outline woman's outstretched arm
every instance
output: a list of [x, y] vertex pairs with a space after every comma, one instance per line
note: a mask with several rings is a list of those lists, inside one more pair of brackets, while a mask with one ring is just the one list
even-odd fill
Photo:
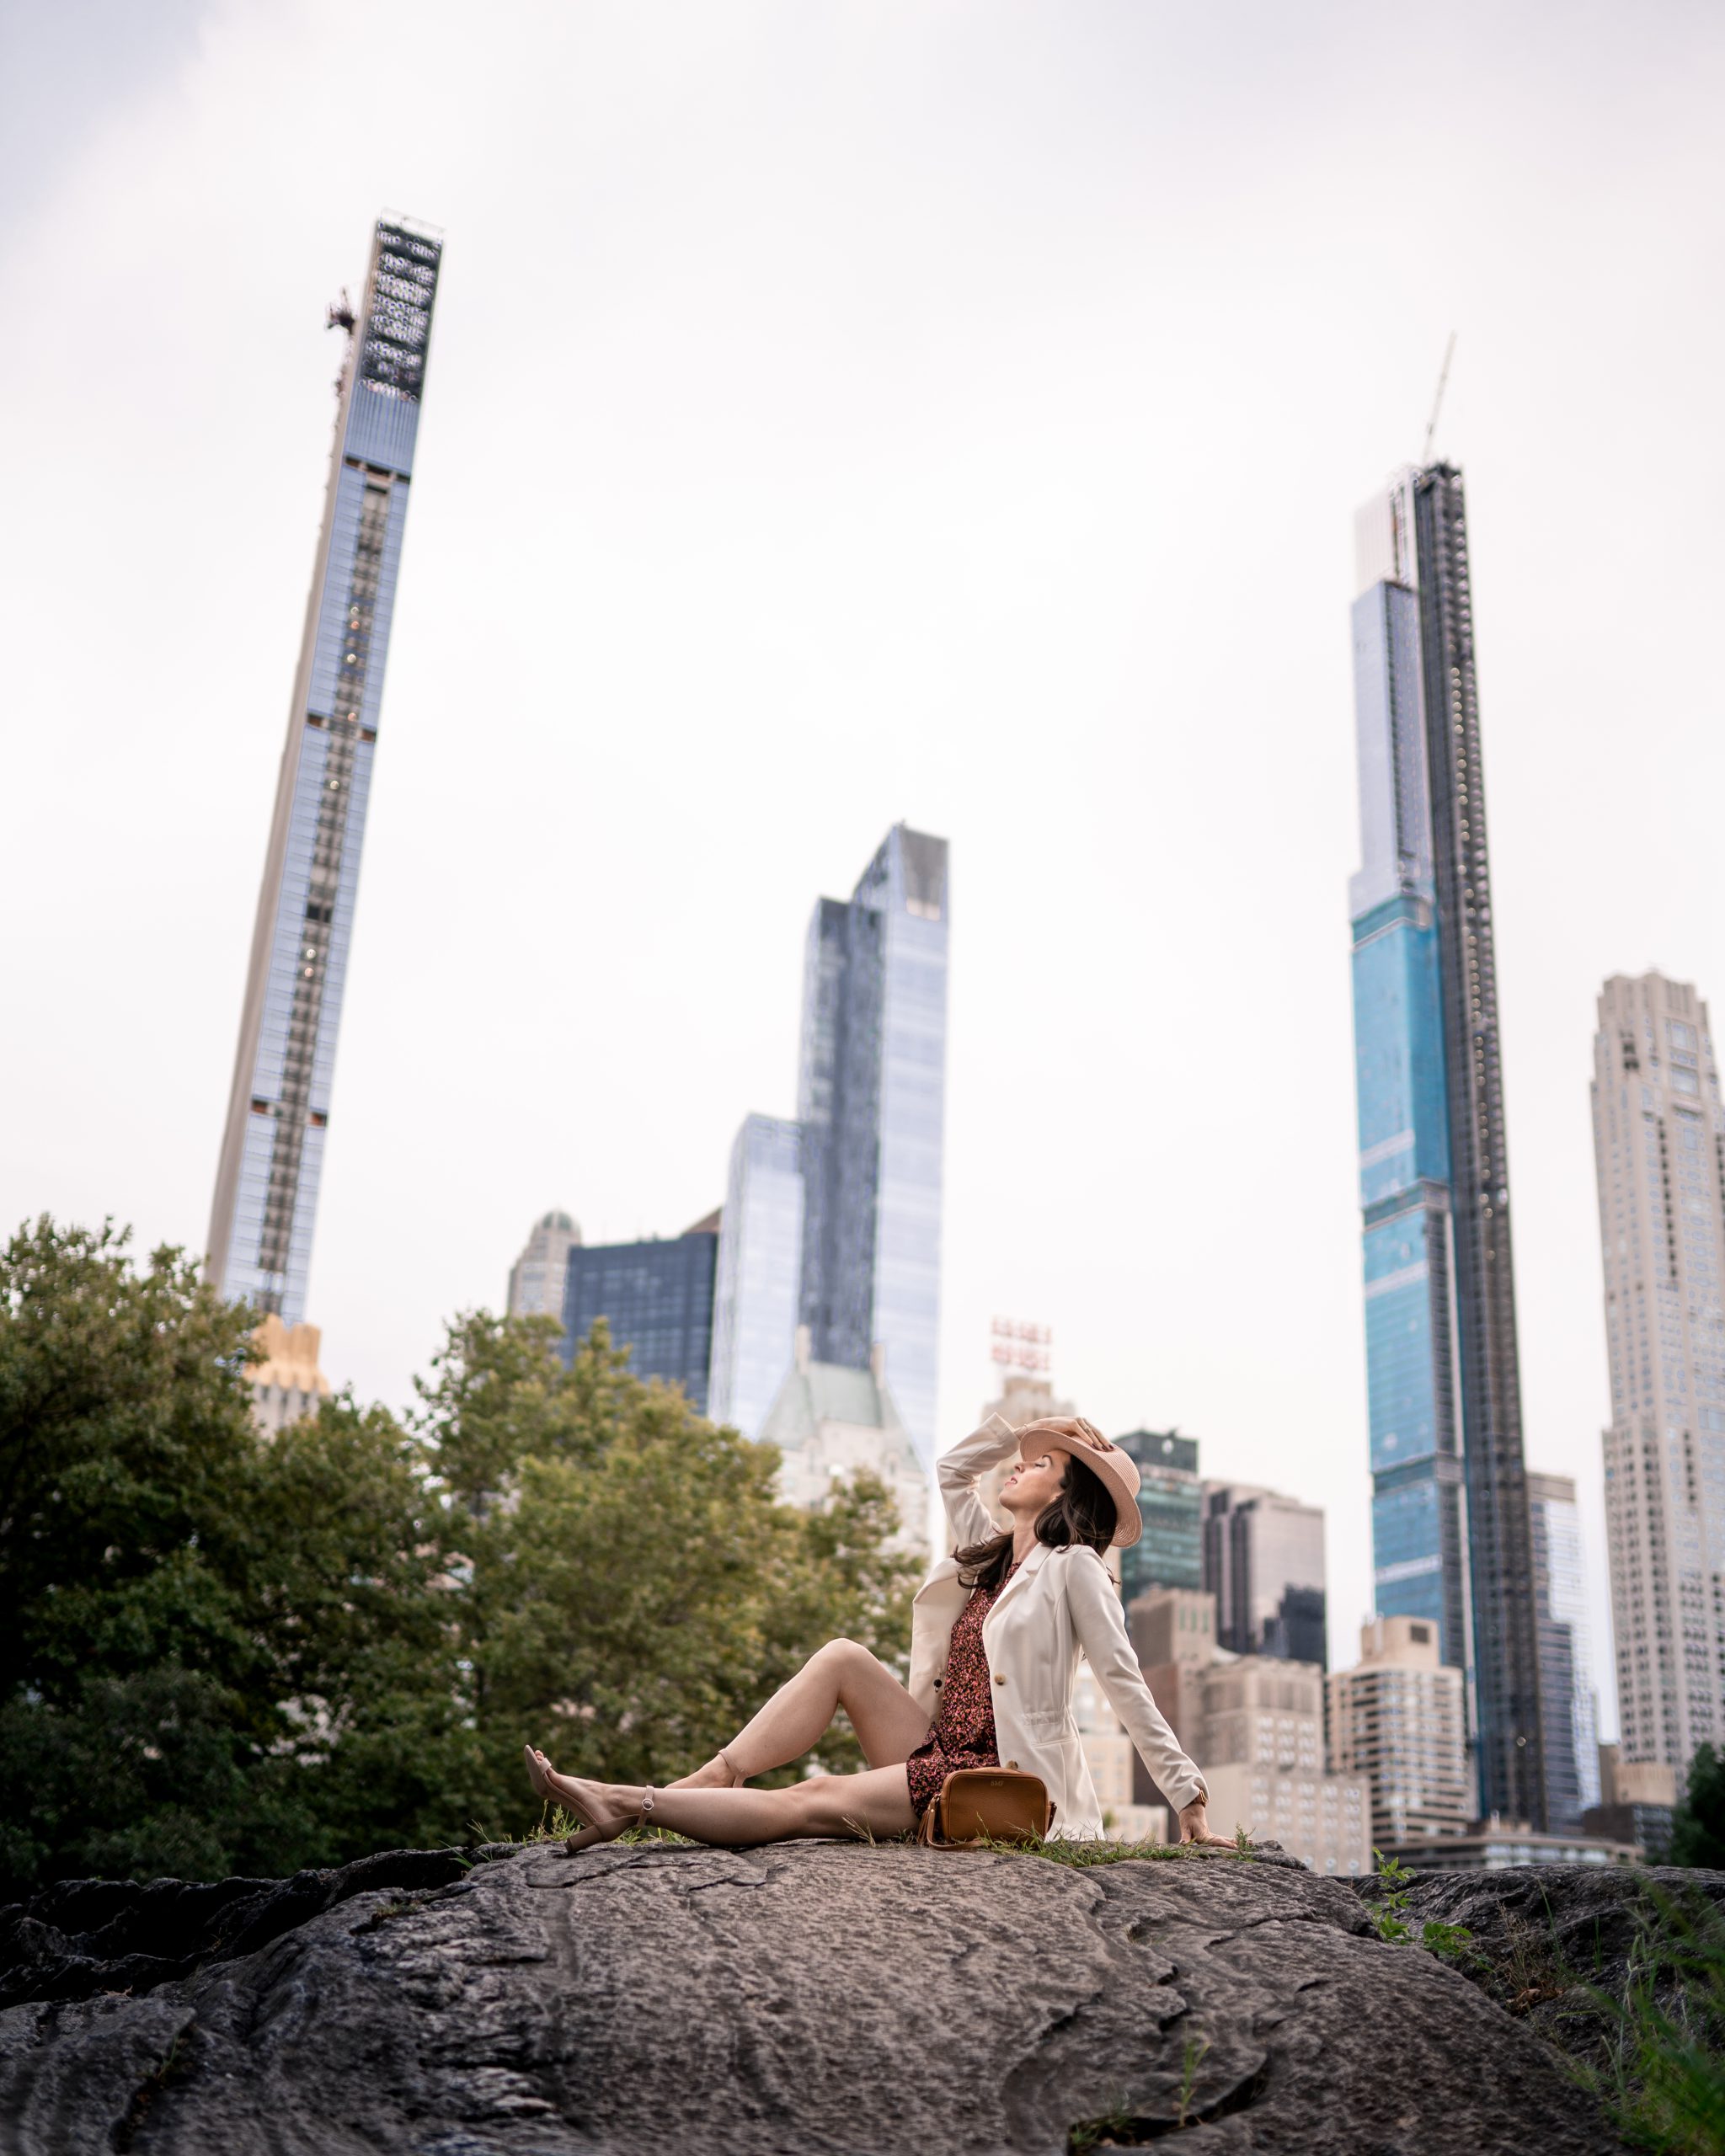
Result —
[[1211, 1841], [1207, 1818], [1208, 1790], [1199, 1768], [1183, 1751], [1146, 1683], [1131, 1646], [1118, 1594], [1100, 1556], [1092, 1549], [1074, 1549], [1065, 1564], [1066, 1590], [1076, 1636], [1092, 1669], [1154, 1779], [1180, 1815], [1183, 1839]]

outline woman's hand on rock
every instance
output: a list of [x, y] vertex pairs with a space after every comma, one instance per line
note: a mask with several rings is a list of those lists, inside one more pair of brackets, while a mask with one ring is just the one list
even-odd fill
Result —
[[1213, 1833], [1209, 1828], [1206, 1801], [1199, 1798], [1179, 1812], [1180, 1840], [1183, 1844], [1193, 1844], [1233, 1849], [1236, 1845], [1232, 1839]]

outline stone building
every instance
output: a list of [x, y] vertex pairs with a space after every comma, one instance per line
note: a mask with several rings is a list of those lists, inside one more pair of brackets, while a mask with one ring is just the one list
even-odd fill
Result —
[[535, 1224], [509, 1275], [507, 1307], [510, 1315], [546, 1315], [562, 1321], [569, 1253], [582, 1240], [579, 1226], [567, 1211], [553, 1210], [542, 1216]]
[[793, 1364], [766, 1417], [761, 1438], [781, 1449], [780, 1493], [784, 1502], [811, 1508], [824, 1504], [836, 1488], [865, 1470], [879, 1477], [896, 1501], [900, 1524], [896, 1546], [926, 1552], [929, 1547], [930, 1492], [927, 1477], [886, 1385], [884, 1351], [877, 1347], [867, 1369], [814, 1361], [809, 1327], [797, 1328]]
[[290, 1327], [274, 1312], [266, 1315], [252, 1335], [263, 1353], [263, 1359], [250, 1367], [248, 1374], [254, 1390], [254, 1417], [261, 1428], [273, 1433], [297, 1421], [316, 1414], [332, 1387], [319, 1366], [321, 1329], [303, 1321]]

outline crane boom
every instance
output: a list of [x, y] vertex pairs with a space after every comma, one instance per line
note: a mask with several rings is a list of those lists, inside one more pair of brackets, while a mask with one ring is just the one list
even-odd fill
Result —
[[1421, 459], [1422, 466], [1429, 462], [1433, 443], [1456, 340], [1456, 333], [1452, 331], [1450, 335], [1437, 386], [1434, 403], [1424, 440]]

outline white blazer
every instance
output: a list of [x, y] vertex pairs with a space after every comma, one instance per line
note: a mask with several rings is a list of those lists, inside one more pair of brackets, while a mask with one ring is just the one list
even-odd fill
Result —
[[[982, 1624], [982, 1641], [990, 1675], [998, 1752], [1003, 1766], [1040, 1776], [1056, 1809], [1053, 1832], [1073, 1838], [1096, 1838], [1103, 1832], [1101, 1810], [1083, 1751], [1072, 1705], [1081, 1651], [1158, 1785], [1178, 1810], [1208, 1795], [1202, 1778], [1156, 1705], [1132, 1652], [1117, 1590], [1099, 1554], [1082, 1545], [1055, 1549], [1039, 1542], [1002, 1589]], [[991, 1416], [984, 1426], [944, 1454], [937, 1468], [954, 1550], [991, 1538], [999, 1532], [976, 1491], [982, 1474], [1017, 1449], [1018, 1436], [999, 1416]], [[932, 1719], [937, 1714], [953, 1626], [969, 1596], [959, 1582], [956, 1557], [942, 1559], [915, 1598], [909, 1689]]]

